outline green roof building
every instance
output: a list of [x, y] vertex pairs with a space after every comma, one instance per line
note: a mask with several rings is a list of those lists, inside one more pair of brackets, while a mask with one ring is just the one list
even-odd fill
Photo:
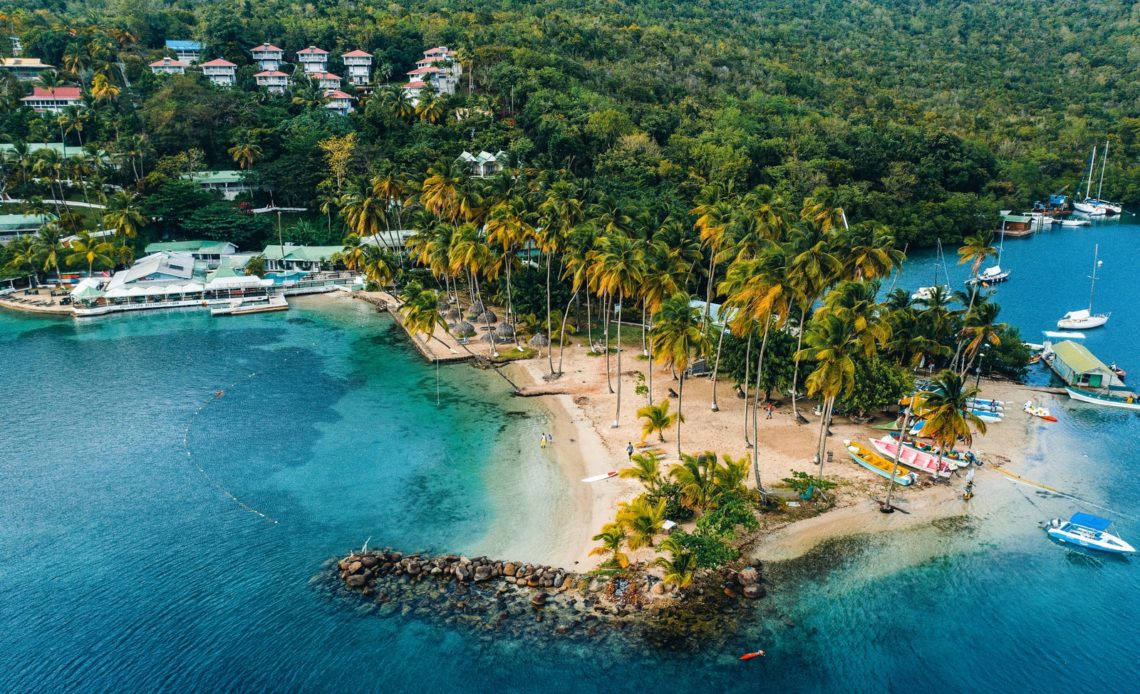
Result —
[[1097, 389], [1107, 388], [1108, 389], [1121, 388], [1125, 385], [1114, 372], [1081, 344], [1069, 340], [1052, 345], [1053, 358], [1049, 361], [1052, 368], [1063, 381], [1073, 386]]
[[262, 254], [266, 259], [266, 270], [299, 270], [314, 271], [331, 264], [331, 260], [334, 255], [343, 252], [343, 246], [299, 246], [287, 243], [283, 245], [277, 244], [268, 245]]
[[208, 268], [216, 268], [224, 257], [231, 256], [238, 251], [234, 244], [227, 242], [204, 240], [194, 240], [190, 241], [162, 242], [148, 244], [143, 252], [147, 255], [164, 252], [169, 253], [190, 253], [195, 260], [205, 262]]
[[24, 235], [37, 233], [42, 226], [53, 219], [50, 215], [0, 214], [0, 244]]
[[188, 177], [206, 190], [219, 191], [225, 200], [234, 200], [240, 193], [254, 191], [258, 187], [249, 180], [245, 172], [238, 170], [220, 170], [216, 171], [206, 171], [193, 173]]

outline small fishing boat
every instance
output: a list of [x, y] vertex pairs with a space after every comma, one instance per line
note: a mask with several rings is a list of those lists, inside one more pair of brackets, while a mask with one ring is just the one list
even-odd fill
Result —
[[1050, 537], [1062, 542], [1100, 551], [1117, 554], [1131, 554], [1136, 551], [1131, 545], [1119, 537], [1106, 531], [1113, 524], [1110, 520], [1086, 513], [1075, 513], [1067, 522], [1056, 517], [1047, 523], [1047, 532]]
[[1140, 398], [1133, 393], [1116, 391], [1097, 391], [1079, 388], [1071, 386], [1065, 386], [1070, 398], [1090, 404], [1134, 411], [1140, 411]]
[[618, 475], [618, 472], [614, 471], [609, 472], [585, 478], [584, 477], [581, 481], [585, 483], [590, 483], [600, 481], [614, 477]]
[[1109, 365], [1110, 370], [1119, 378], [1122, 380], [1126, 377], [1127, 373], [1125, 370], [1119, 367], [1114, 363]]
[[1027, 362], [1030, 365], [1034, 365], [1039, 363], [1042, 359], [1042, 354], [1035, 354], [1030, 356]]
[[757, 650], [757, 651], [746, 653], [740, 656], [739, 660], [743, 661], [747, 661], [759, 657], [763, 657], [767, 654], [762, 650]]
[[911, 294], [912, 301], [921, 302], [929, 302], [933, 297], [935, 290], [941, 289], [945, 295], [949, 296], [951, 290], [947, 284], [942, 286], [937, 286], [921, 287]]
[[902, 468], [897, 470], [894, 462], [880, 455], [874, 451], [856, 442], [845, 440], [844, 444], [853, 461], [872, 472], [885, 478], [892, 479], [899, 485], [909, 486], [918, 478], [912, 471], [905, 474], [895, 474], [902, 472]]
[[1054, 422], [1058, 421], [1056, 417], [1051, 415], [1050, 409], [1040, 406], [1036, 406], [1032, 400], [1025, 402], [1023, 409], [1026, 413], [1044, 420]]
[[871, 440], [872, 446], [882, 455], [892, 461], [898, 456], [899, 463], [909, 468], [924, 472], [936, 477], [948, 478], [957, 465], [951, 466], [947, 460], [939, 461], [936, 455], [930, 454], [905, 445], [900, 446], [899, 442], [888, 435], [881, 438]]
[[1111, 314], [1105, 313], [1093, 314], [1093, 301], [1097, 269], [1104, 263], [1098, 259], [1099, 245], [1094, 248], [1094, 260], [1090, 286], [1090, 296], [1088, 308], [1071, 311], [1067, 312], [1057, 323], [1058, 328], [1064, 330], [1082, 330], [1100, 327], [1106, 324]]
[[[975, 455], [972, 451], [958, 451], [954, 449], [942, 452], [943, 459], [948, 461], [952, 469], [964, 468], [972, 464], [981, 465]], [[934, 445], [920, 441], [906, 441], [904, 445], [929, 454], [936, 455], [938, 451]]]

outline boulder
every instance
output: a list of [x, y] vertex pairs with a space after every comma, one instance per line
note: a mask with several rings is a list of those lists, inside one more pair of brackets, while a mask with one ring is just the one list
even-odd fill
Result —
[[546, 604], [547, 598], [547, 594], [540, 591], [536, 591], [532, 596], [530, 601], [532, 606], [538, 608], [542, 607]]
[[359, 561], [354, 561], [349, 564], [348, 569], [349, 573], [354, 574], [358, 573], [362, 571], [363, 567], [362, 563]]
[[455, 575], [458, 580], [462, 582], [468, 581], [471, 577], [471, 573], [467, 565], [461, 563], [455, 567]]
[[758, 599], [763, 597], [767, 594], [765, 590], [760, 584], [748, 584], [743, 587], [743, 594], [745, 598], [752, 599]]
[[515, 564], [511, 562], [506, 562], [503, 567], [503, 574], [509, 577], [514, 577], [518, 569], [518, 568]]
[[379, 563], [379, 559], [374, 555], [366, 555], [360, 559], [360, 563], [366, 568], [371, 568], [375, 566]]
[[737, 580], [740, 584], [745, 586], [760, 583], [760, 575], [756, 568], [749, 566], [740, 570], [737, 575]]
[[421, 564], [417, 561], [412, 560], [408, 564], [406, 570], [409, 575], [417, 575], [421, 572], [422, 568]]
[[487, 581], [492, 575], [492, 567], [485, 564], [477, 566], [474, 572], [474, 580], [477, 582]]
[[354, 574], [349, 576], [345, 581], [346, 586], [353, 589], [360, 588], [364, 586], [366, 582], [366, 577], [361, 574]]

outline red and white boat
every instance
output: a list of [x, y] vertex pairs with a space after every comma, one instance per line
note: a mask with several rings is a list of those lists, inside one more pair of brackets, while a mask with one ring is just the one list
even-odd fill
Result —
[[[899, 459], [900, 464], [912, 469], [930, 474], [935, 477], [948, 478], [957, 465], [948, 460], [943, 458], [940, 465], [937, 455], [917, 450], [904, 444]], [[882, 455], [893, 461], [899, 450], [899, 442], [890, 436], [884, 436], [883, 438], [870, 441], [874, 448]]]

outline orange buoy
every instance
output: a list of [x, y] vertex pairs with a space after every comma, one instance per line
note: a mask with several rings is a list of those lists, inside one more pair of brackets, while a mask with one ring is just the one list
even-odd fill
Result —
[[750, 660], [754, 658], [766, 656], [764, 650], [758, 650], [753, 652], [743, 654], [738, 660], [745, 661]]

